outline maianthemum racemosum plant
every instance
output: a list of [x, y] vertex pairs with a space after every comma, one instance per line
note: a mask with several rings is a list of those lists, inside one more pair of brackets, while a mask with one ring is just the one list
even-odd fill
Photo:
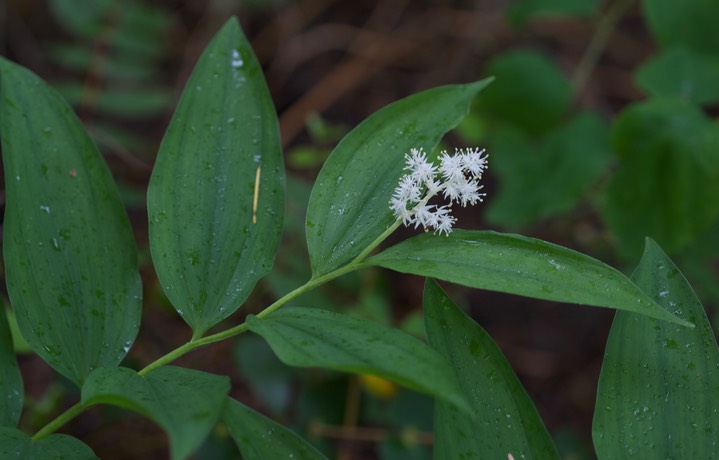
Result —
[[[0, 321], [0, 425], [0, 459], [95, 459], [90, 446], [57, 430], [92, 405], [109, 404], [144, 414], [167, 431], [172, 459], [188, 458], [217, 424], [225, 425], [245, 459], [321, 459], [326, 457], [297, 435], [229, 396], [229, 378], [171, 365], [175, 359], [199, 347], [249, 332], [262, 336], [286, 365], [373, 374], [435, 397], [434, 458], [558, 458], [557, 450], [525, 391], [493, 340], [452, 302], [433, 279], [549, 300], [617, 309], [599, 384], [593, 432], [599, 458], [709, 458], [718, 451], [719, 353], [703, 308], [676, 267], [651, 239], [631, 280], [598, 260], [546, 242], [517, 235], [455, 229], [450, 204], [469, 205], [483, 200], [479, 181], [487, 165], [487, 155], [472, 148], [436, 157], [430, 154], [441, 138], [461, 120], [473, 99], [490, 81], [434, 88], [403, 99], [371, 115], [338, 144], [314, 183], [305, 223], [312, 270], [311, 279], [239, 325], [209, 335], [207, 331], [240, 308], [257, 281], [270, 271], [282, 234], [284, 175], [276, 115], [259, 66], [236, 20], [231, 18], [206, 48], [185, 88], [158, 153], [148, 192], [151, 256], [161, 284], [170, 302], [191, 328], [193, 339], [140, 370], [119, 366], [139, 331], [141, 289], [131, 228], [110, 174], [98, 151], [67, 104], [33, 73], [0, 58], [0, 120], [7, 201], [3, 245], [8, 290], [20, 331], [35, 353], [81, 389], [80, 400], [34, 435], [17, 429], [23, 402], [23, 388], [4, 315]], [[372, 265], [427, 278], [423, 302], [427, 342], [368, 320], [314, 308], [280, 308], [296, 297], [332, 279]], [[430, 230], [379, 251], [380, 244], [403, 223]]]

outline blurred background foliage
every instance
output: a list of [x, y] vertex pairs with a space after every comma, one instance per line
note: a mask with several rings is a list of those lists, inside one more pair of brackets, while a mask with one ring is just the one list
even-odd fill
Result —
[[[719, 208], [719, 129], [715, 118], [719, 101], [719, 36], [715, 32], [719, 3], [696, 0], [379, 0], [359, 2], [332, 0], [0, 0], [0, 54], [33, 70], [56, 87], [74, 107], [104, 153], [128, 207], [140, 251], [145, 294], [142, 329], [126, 365], [142, 366], [189, 339], [189, 331], [165, 300], [149, 261], [145, 192], [155, 154], [177, 98], [203, 46], [229, 16], [237, 14], [263, 66], [279, 116], [288, 169], [286, 234], [272, 274], [262, 283], [238, 315], [254, 312], [310, 277], [304, 237], [304, 216], [313, 178], [339, 139], [369, 114], [395, 100], [433, 86], [496, 77], [458, 129], [443, 141], [443, 147], [485, 145], [490, 153], [486, 205], [459, 210], [460, 227], [519, 232], [580, 250], [629, 272], [637, 262], [645, 236], [650, 235], [677, 260], [711, 312], [718, 300]], [[234, 396], [299, 431], [334, 459], [427, 459], [431, 457], [432, 401], [378, 379], [282, 366], [262, 340], [249, 334], [229, 343], [217, 344], [184, 357], [179, 364], [232, 376]], [[580, 308], [446, 286], [453, 298], [493, 335], [534, 400], [565, 459], [593, 459], [590, 430], [597, 380], [612, 311]], [[423, 336], [420, 279], [372, 270], [351, 275], [296, 300], [293, 304], [347, 311]], [[102, 459], [165, 457], [167, 440], [147, 419], [109, 407], [92, 409], [67, 428], [87, 441]], [[60, 379], [17, 340], [28, 393], [22, 427], [35, 432], [77, 397], [72, 386]], [[226, 432], [220, 426], [196, 457], [202, 460], [239, 458]], [[413, 233], [404, 229], [392, 242]]]

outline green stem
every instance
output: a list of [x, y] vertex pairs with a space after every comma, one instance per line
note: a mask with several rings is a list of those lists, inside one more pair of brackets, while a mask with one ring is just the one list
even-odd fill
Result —
[[[354, 259], [346, 265], [321, 276], [314, 278], [280, 298], [256, 315], [259, 318], [264, 318], [294, 299], [318, 286], [338, 277], [364, 267], [365, 258], [401, 224], [401, 220], [397, 220]], [[137, 373], [143, 376], [156, 369], [163, 366], [200, 347], [224, 340], [248, 331], [246, 322], [229, 329], [202, 338], [194, 339], [175, 349], [151, 363]], [[86, 409], [85, 404], [77, 403], [40, 430], [33, 436], [33, 440], [38, 440], [54, 432]]]
[[602, 54], [617, 23], [630, 7], [634, 4], [635, 0], [617, 0], [610, 8], [606, 14], [600, 21], [593, 37], [577, 67], [571, 80], [571, 84], [574, 94], [578, 94], [580, 90], [584, 87], [591, 73], [594, 69]]
[[[177, 359], [187, 353], [200, 347], [224, 340], [248, 331], [245, 322], [226, 330], [188, 342], [153, 362], [137, 373], [141, 375], [145, 375], [155, 369], [163, 366]], [[304, 284], [285, 295], [267, 307], [255, 316], [259, 318], [265, 317], [281, 307], [290, 301], [316, 287], [330, 280], [360, 268], [361, 264], [353, 262], [344, 267], [340, 268], [320, 277], [312, 279]]]
[[402, 220], [397, 219], [389, 228], [378, 237], [368, 246], [348, 265], [351, 266], [355, 264], [361, 264], [368, 255], [391, 234], [402, 224]]
[[79, 402], [69, 408], [37, 432], [32, 438], [33, 441], [37, 441], [51, 434], [63, 426], [84, 411], [86, 408], [85, 404]]

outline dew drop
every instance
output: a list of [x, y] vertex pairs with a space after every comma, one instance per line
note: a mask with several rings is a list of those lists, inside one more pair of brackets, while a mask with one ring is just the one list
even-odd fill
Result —
[[242, 67], [244, 63], [238, 51], [239, 50], [233, 49], [232, 52], [232, 59], [231, 64], [233, 68], [238, 68]]

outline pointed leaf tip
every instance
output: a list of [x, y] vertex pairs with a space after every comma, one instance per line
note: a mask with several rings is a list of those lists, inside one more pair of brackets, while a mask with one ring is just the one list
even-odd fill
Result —
[[389, 200], [401, 177], [405, 163], [404, 155], [410, 152], [411, 148], [421, 148], [430, 153], [446, 132], [456, 127], [466, 114], [475, 96], [493, 80], [485, 79], [468, 85], [451, 85], [430, 89], [390, 104], [371, 115], [342, 139], [323, 166], [312, 189], [306, 220], [307, 243], [314, 277], [321, 276], [351, 261], [392, 225], [396, 218], [389, 206]]
[[137, 262], [135, 242], [127, 215], [112, 177], [98, 149], [75, 114], [59, 94], [27, 69], [0, 58], [0, 133], [2, 140], [6, 201], [3, 244], [8, 290], [20, 331], [34, 351], [59, 372], [79, 385], [95, 367], [117, 365], [127, 353], [139, 329], [142, 291]]
[[210, 42], [200, 58], [187, 84], [162, 142], [148, 190], [148, 206], [151, 253], [160, 282], [170, 301], [191, 327], [196, 337], [238, 309], [259, 280], [271, 269], [282, 232], [284, 201], [284, 171], [277, 116], [258, 61], [236, 18], [231, 18]]
[[592, 430], [595, 447], [599, 458], [712, 458], [716, 452], [719, 435], [719, 414], [716, 409], [719, 405], [719, 349], [712, 327], [699, 300], [678, 268], [652, 239], [646, 239], [645, 251], [639, 265], [632, 276], [637, 285], [666, 309], [696, 324], [696, 328], [690, 329], [628, 312], [617, 312], [609, 336], [599, 381], [597, 401]]
[[288, 365], [304, 367], [320, 367], [346, 372], [373, 374], [398, 383], [410, 388], [445, 400], [461, 410], [468, 411], [467, 403], [459, 388], [459, 383], [444, 359], [420, 340], [400, 330], [388, 327], [372, 321], [329, 311], [307, 308], [278, 310], [264, 319], [250, 316], [247, 321], [248, 328], [265, 339], [281, 360]]
[[506, 234], [490, 231], [471, 231], [459, 229], [446, 236], [423, 234], [408, 239], [368, 259], [367, 263], [403, 272], [445, 280], [471, 287], [515, 294], [547, 300], [612, 308], [636, 312], [684, 326], [692, 326], [689, 322], [672, 314], [652, 300], [624, 275], [615, 269], [582, 253], [540, 240], [519, 235]]

